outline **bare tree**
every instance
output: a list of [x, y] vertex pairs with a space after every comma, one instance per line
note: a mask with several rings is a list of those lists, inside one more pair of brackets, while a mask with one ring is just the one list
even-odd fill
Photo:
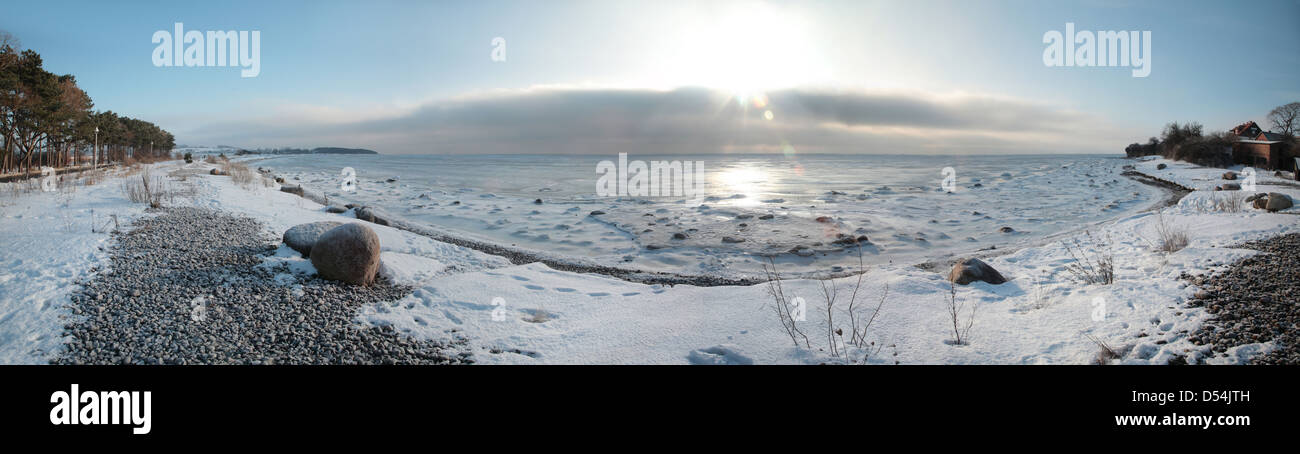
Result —
[[21, 42], [15, 36], [8, 32], [4, 30], [0, 30], [0, 48], [6, 47], [10, 47], [14, 49], [19, 49], [21, 46]]
[[1267, 119], [1271, 122], [1276, 132], [1288, 136], [1294, 136], [1300, 129], [1300, 102], [1293, 102], [1288, 104], [1280, 106], [1274, 109], [1267, 115]]

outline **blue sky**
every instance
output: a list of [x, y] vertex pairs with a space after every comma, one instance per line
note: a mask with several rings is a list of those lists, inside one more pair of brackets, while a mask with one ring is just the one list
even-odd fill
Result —
[[[1199, 121], [1215, 131], [1251, 118], [1262, 123], [1270, 108], [1300, 99], [1300, 0], [1261, 2], [994, 1], [826, 2], [523, 1], [519, 2], [25, 2], [5, 5], [0, 27], [43, 55], [49, 71], [74, 74], [100, 108], [150, 120], [177, 134], [179, 143], [257, 147], [300, 146], [367, 146], [385, 152], [604, 152], [615, 146], [687, 152], [778, 150], [788, 146], [838, 152], [1120, 152], [1125, 144], [1154, 135], [1165, 121]], [[1070, 21], [1080, 30], [1150, 30], [1152, 37], [1152, 75], [1135, 79], [1123, 68], [1048, 68], [1042, 62], [1044, 32], [1063, 29]], [[258, 30], [261, 34], [261, 74], [242, 79], [237, 68], [154, 67], [152, 33], [170, 29], [179, 21], [189, 30]], [[507, 62], [491, 61], [491, 39], [506, 38]]]

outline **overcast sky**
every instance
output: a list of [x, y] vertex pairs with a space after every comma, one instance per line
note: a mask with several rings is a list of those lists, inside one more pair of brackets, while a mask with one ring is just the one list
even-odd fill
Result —
[[[152, 121], [175, 133], [180, 144], [255, 147], [355, 146], [391, 153], [649, 153], [779, 151], [790, 146], [801, 151], [888, 153], [1121, 152], [1127, 143], [1146, 139], [1168, 121], [1198, 121], [1215, 131], [1251, 119], [1261, 122], [1273, 106], [1300, 100], [1300, 1], [1244, 2], [1097, 2], [750, 2], [597, 1], [499, 2], [29, 2], [5, 5], [0, 26], [44, 56], [49, 71], [74, 74], [100, 108]], [[242, 79], [238, 68], [154, 67], [152, 37], [157, 30], [171, 31], [178, 21], [188, 30], [259, 30], [261, 37], [260, 75]], [[1063, 31], [1069, 21], [1079, 30], [1151, 30], [1151, 74], [1133, 78], [1129, 68], [1045, 67], [1043, 33]], [[506, 39], [504, 63], [491, 60], [496, 36]]]

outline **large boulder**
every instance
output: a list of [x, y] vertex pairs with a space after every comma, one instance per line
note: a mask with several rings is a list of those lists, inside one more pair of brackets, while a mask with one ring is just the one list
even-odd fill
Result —
[[386, 212], [378, 208], [367, 206], [363, 206], [355, 208], [355, 214], [357, 218], [365, 221], [387, 226], [389, 225], [388, 217]]
[[1237, 175], [1236, 173], [1232, 171], [1228, 171], [1223, 174], [1222, 177], [1225, 180], [1235, 180], [1237, 179]]
[[322, 234], [342, 225], [342, 222], [328, 221], [322, 221], [297, 225], [285, 231], [283, 235], [283, 240], [286, 245], [300, 253], [305, 257], [309, 257], [313, 246]]
[[1271, 212], [1282, 210], [1292, 207], [1293, 203], [1288, 195], [1274, 192], [1268, 195], [1267, 200], [1266, 209]]
[[949, 280], [961, 285], [966, 285], [975, 281], [983, 281], [992, 284], [1001, 284], [1006, 282], [1006, 278], [988, 264], [976, 258], [968, 258], [957, 262], [952, 269], [949, 276]]
[[378, 236], [368, 227], [360, 223], [348, 223], [330, 230], [321, 235], [311, 249], [311, 261], [321, 277], [359, 285], [368, 285], [374, 281], [380, 265], [380, 245]]
[[304, 189], [299, 185], [282, 185], [280, 189], [283, 193], [284, 192], [297, 195], [300, 197], [304, 197]]

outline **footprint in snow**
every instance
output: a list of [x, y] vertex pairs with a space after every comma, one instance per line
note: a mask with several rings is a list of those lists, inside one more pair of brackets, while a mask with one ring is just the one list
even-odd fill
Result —
[[740, 352], [736, 346], [728, 344], [723, 344], [701, 349], [694, 350], [690, 352], [687, 358], [691, 364], [700, 365], [752, 365], [754, 360]]

